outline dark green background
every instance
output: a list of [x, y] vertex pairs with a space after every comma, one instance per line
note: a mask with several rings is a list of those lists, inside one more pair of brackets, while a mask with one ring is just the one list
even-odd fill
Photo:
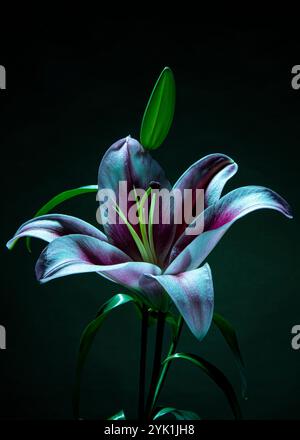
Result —
[[[300, 63], [300, 37], [294, 32], [265, 26], [241, 27], [222, 27], [213, 24], [146, 22], [132, 20], [105, 22], [97, 17], [85, 28], [69, 20], [68, 25], [54, 21], [51, 25], [13, 25], [1, 36], [0, 61], [7, 69], [7, 91], [0, 91], [1, 118], [0, 125], [2, 190], [1, 243], [1, 272], [0, 323], [7, 328], [7, 351], [0, 351], [0, 418], [72, 418], [71, 393], [78, 342], [81, 332], [103, 302], [122, 289], [95, 275], [81, 275], [59, 279], [41, 287], [34, 278], [34, 264], [43, 244], [35, 242], [32, 255], [27, 254], [23, 241], [10, 254], [3, 246], [20, 224], [31, 217], [42, 204], [60, 191], [82, 185], [96, 183], [99, 162], [106, 149], [116, 140], [129, 134], [138, 137], [142, 114], [154, 81], [165, 65], [171, 66], [175, 74], [178, 93], [174, 124], [164, 145], [154, 153], [173, 182], [193, 162], [208, 153], [223, 152], [233, 157], [241, 167], [225, 191], [242, 185], [255, 184], [271, 187], [288, 200], [293, 207], [295, 218], [291, 221], [272, 211], [258, 211], [236, 223], [208, 258], [214, 276], [216, 309], [231, 321], [237, 329], [249, 379], [249, 400], [241, 403], [245, 418], [256, 419], [300, 418], [300, 351], [291, 350], [291, 327], [300, 323], [300, 298], [298, 286], [298, 208], [300, 91], [291, 89], [291, 67]], [[135, 417], [137, 390], [139, 323], [132, 307], [128, 305], [111, 316], [98, 336], [85, 371], [83, 387], [82, 416], [88, 418], [104, 418], [123, 408], [129, 416]], [[220, 390], [193, 366], [179, 362], [172, 366], [161, 400], [165, 404], [196, 411], [204, 418], [231, 418], [230, 409]], [[231, 354], [214, 327], [200, 345], [186, 329], [178, 347], [183, 351], [193, 351], [213, 362], [225, 372], [239, 393], [239, 378]], [[61, 209], [95, 223], [96, 202], [92, 194], [67, 202]]]

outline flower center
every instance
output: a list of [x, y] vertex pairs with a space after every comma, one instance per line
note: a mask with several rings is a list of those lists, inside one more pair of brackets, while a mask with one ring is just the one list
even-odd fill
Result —
[[[134, 187], [134, 191], [137, 210], [138, 222], [140, 233], [140, 237], [133, 227], [128, 221], [126, 217], [120, 208], [116, 203], [115, 210], [126, 225], [140, 253], [142, 260], [150, 263], [157, 264], [157, 257], [156, 255], [153, 237], [153, 222], [155, 209], [156, 199], [156, 193], [154, 192], [151, 194], [153, 188], [150, 186], [140, 199], [138, 196]], [[145, 205], [148, 200], [149, 196], [151, 196], [150, 206], [148, 218], [148, 222], [147, 223]]]

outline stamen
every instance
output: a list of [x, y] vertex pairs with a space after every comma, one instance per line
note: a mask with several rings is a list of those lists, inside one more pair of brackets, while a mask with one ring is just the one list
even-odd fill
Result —
[[153, 253], [148, 240], [146, 224], [145, 219], [145, 210], [144, 206], [146, 201], [147, 201], [148, 197], [151, 192], [151, 188], [148, 188], [146, 192], [144, 194], [140, 201], [138, 199], [135, 188], [134, 189], [136, 202], [139, 222], [142, 239], [143, 244], [147, 253], [148, 261], [151, 262], [155, 262], [156, 258], [154, 253]]
[[157, 260], [154, 243], [153, 238], [153, 228], [154, 212], [156, 200], [156, 193], [153, 193], [151, 203], [149, 215], [148, 229], [148, 233], [149, 243], [152, 254], [154, 256], [154, 260], [156, 264]]
[[156, 198], [156, 194], [154, 193], [152, 194], [152, 198], [150, 206], [150, 212], [148, 216], [148, 230], [147, 230], [145, 218], [145, 208], [144, 206], [148, 198], [151, 193], [152, 189], [150, 186], [139, 201], [135, 188], [133, 188], [137, 207], [137, 212], [142, 240], [139, 236], [133, 227], [128, 221], [125, 215], [115, 201], [113, 199], [113, 207], [123, 221], [127, 227], [140, 253], [142, 260], [146, 262], [157, 264], [157, 260], [154, 243], [153, 236], [153, 225], [154, 213]]

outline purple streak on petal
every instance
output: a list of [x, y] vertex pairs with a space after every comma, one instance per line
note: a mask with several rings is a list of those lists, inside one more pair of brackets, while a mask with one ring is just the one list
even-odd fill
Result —
[[222, 170], [226, 166], [234, 163], [231, 158], [223, 154], [216, 153], [205, 156], [190, 166], [175, 183], [174, 188], [182, 189], [193, 188], [197, 188], [206, 189], [209, 184], [216, 174]]
[[41, 282], [46, 282], [59, 277], [81, 273], [96, 272], [112, 281], [133, 289], [139, 289], [139, 279], [143, 273], [157, 274], [161, 272], [159, 268], [151, 264], [145, 263], [134, 262], [123, 252], [110, 244], [89, 236], [74, 234], [58, 238], [50, 243], [41, 254], [36, 265], [36, 273], [37, 279]]
[[234, 190], [222, 197], [218, 203], [210, 208], [205, 215], [205, 230], [209, 230], [218, 228], [229, 222], [234, 221], [255, 210], [266, 208], [277, 210], [289, 218], [292, 218], [292, 213], [289, 204], [278, 194], [270, 189], [260, 186], [245, 186]]
[[82, 234], [91, 236], [103, 241], [107, 241], [107, 237], [99, 229], [80, 219], [72, 216], [60, 214], [49, 214], [34, 218], [24, 223], [17, 231], [13, 238], [7, 242], [7, 246], [10, 250], [16, 240], [22, 237], [32, 237], [39, 238], [48, 242], [50, 242], [55, 239], [62, 236], [72, 234]]
[[[205, 206], [212, 202], [216, 201], [220, 195], [223, 188], [228, 179], [236, 172], [236, 165], [231, 158], [223, 154], [215, 153], [217, 154], [211, 154], [204, 157], [189, 167], [187, 171], [182, 175], [174, 185], [174, 189], [179, 189], [183, 192], [184, 189], [194, 189], [193, 198], [193, 206], [196, 204], [196, 189], [203, 189], [205, 193]], [[176, 235], [176, 239], [181, 235], [188, 224], [183, 223], [183, 224], [177, 226]]]
[[210, 269], [207, 263], [204, 266], [198, 269], [175, 275], [161, 275], [157, 276], [151, 275], [148, 277], [157, 281], [169, 295], [175, 304], [191, 331], [195, 336], [199, 340], [203, 339], [207, 332], [211, 324], [213, 314], [214, 300], [213, 283]]
[[157, 224], [153, 224], [153, 237], [154, 245], [158, 261], [161, 267], [164, 267], [172, 245], [174, 243], [174, 239], [176, 231], [176, 226], [174, 223], [172, 215], [172, 206], [170, 206], [170, 223], [163, 223], [163, 204], [161, 199], [159, 196], [159, 200], [156, 200], [155, 211], [157, 212], [158, 222]]
[[[117, 198], [117, 202], [120, 206], [118, 187], [120, 181], [127, 181], [128, 193], [134, 188], [138, 188], [147, 190], [153, 182], [160, 185], [160, 187], [170, 189], [171, 186], [159, 164], [151, 157], [150, 153], [143, 148], [139, 142], [129, 136], [114, 143], [106, 152], [100, 164], [98, 178], [98, 183], [99, 189], [112, 189], [115, 193]], [[140, 259], [140, 255], [126, 225], [122, 222], [121, 224], [111, 225], [108, 224], [104, 225], [104, 229], [111, 242], [128, 253], [133, 259]], [[135, 203], [131, 202], [128, 206], [128, 210]], [[138, 233], [138, 226], [134, 226]]]
[[177, 273], [182, 271], [196, 269], [205, 259], [232, 224], [238, 219], [251, 212], [260, 209], [266, 208], [279, 211], [287, 217], [292, 218], [291, 208], [287, 202], [279, 195], [273, 191], [267, 188], [258, 186], [245, 186], [232, 191], [224, 196], [216, 203], [208, 207], [204, 212], [204, 232], [196, 237], [183, 234], [174, 246], [170, 256], [170, 264], [165, 273]]

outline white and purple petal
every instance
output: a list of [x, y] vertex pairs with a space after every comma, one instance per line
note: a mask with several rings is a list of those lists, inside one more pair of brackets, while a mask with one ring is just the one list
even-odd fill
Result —
[[53, 279], [69, 275], [83, 273], [95, 272], [119, 284], [123, 285], [132, 289], [139, 290], [139, 279], [144, 273], [149, 274], [160, 274], [161, 270], [156, 266], [148, 263], [140, 262], [134, 262], [125, 253], [109, 243], [105, 242], [93, 237], [75, 234], [58, 238], [50, 243], [41, 254], [36, 264], [36, 275], [38, 280], [43, 283]]
[[174, 245], [170, 255], [170, 263], [165, 273], [171, 274], [194, 269], [199, 266], [234, 222], [247, 214], [256, 210], [265, 208], [279, 211], [287, 217], [292, 218], [291, 208], [287, 202], [278, 194], [267, 188], [259, 186], [246, 186], [234, 190], [224, 196], [216, 203], [207, 208], [202, 215], [204, 216], [204, 230], [200, 235], [196, 236], [183, 234]]
[[22, 224], [12, 239], [8, 241], [7, 246], [10, 250], [16, 241], [17, 240], [22, 237], [33, 237], [41, 239], [47, 242], [50, 242], [59, 237], [71, 234], [82, 234], [91, 236], [103, 241], [107, 241], [107, 236], [97, 228], [86, 222], [78, 218], [72, 216], [61, 214], [48, 214], [42, 216], [36, 217]]
[[119, 181], [126, 181], [130, 190], [134, 188], [140, 188], [145, 190], [149, 188], [151, 182], [155, 182], [164, 188], [171, 188], [171, 186], [158, 162], [154, 160], [148, 151], [144, 149], [138, 141], [129, 136], [114, 143], [107, 151], [103, 157], [99, 167], [98, 184], [99, 188], [106, 188], [111, 189], [118, 195]]
[[[135, 188], [146, 190], [151, 186], [171, 189], [171, 185], [167, 179], [163, 170], [160, 166], [142, 146], [138, 141], [129, 136], [120, 140], [113, 144], [106, 152], [100, 164], [98, 176], [98, 182], [99, 190], [104, 189], [113, 190], [116, 197], [116, 201], [119, 206], [125, 203], [128, 211], [135, 204], [134, 200], [128, 203], [127, 198], [128, 193]], [[135, 259], [139, 259], [140, 255], [132, 237], [127, 227], [122, 220], [116, 224], [105, 223], [104, 229], [110, 241]], [[127, 189], [126, 200], [119, 200], [119, 183], [122, 181], [127, 183]], [[138, 233], [138, 227], [134, 226], [137, 231]], [[167, 234], [163, 234], [165, 238]]]
[[151, 279], [162, 287], [169, 295], [179, 311], [188, 326], [197, 339], [202, 340], [210, 327], [213, 315], [214, 303], [214, 295], [211, 271], [209, 265], [205, 264], [204, 266], [195, 270], [189, 271], [175, 275], [151, 275], [144, 277]]
[[[205, 156], [190, 166], [181, 176], [177, 181], [173, 187], [182, 190], [190, 188], [197, 188], [206, 189], [214, 177], [221, 171], [229, 165], [235, 164], [234, 162], [229, 156], [220, 153], [216, 153]], [[228, 179], [228, 176], [225, 180], [224, 185]]]
[[[191, 212], [195, 209], [197, 194], [196, 190], [203, 190], [204, 202], [204, 208], [217, 201], [220, 197], [223, 189], [226, 183], [237, 171], [237, 165], [231, 158], [226, 155], [218, 153], [205, 156], [190, 166], [175, 184], [173, 188], [174, 190], [178, 189], [182, 192], [183, 198], [183, 204], [187, 203], [186, 196], [184, 196], [184, 189], [193, 189]], [[183, 232], [187, 225], [186, 223], [177, 226], [176, 237], [177, 239]]]

